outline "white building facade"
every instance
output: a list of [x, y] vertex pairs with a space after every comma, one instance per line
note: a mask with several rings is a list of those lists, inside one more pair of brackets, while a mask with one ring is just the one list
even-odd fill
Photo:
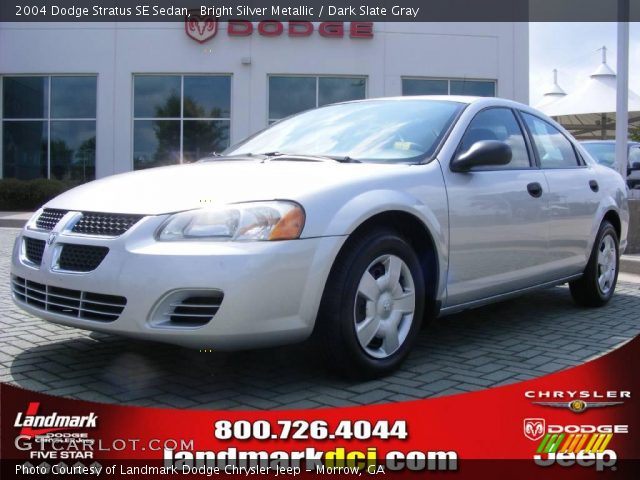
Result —
[[55, 178], [72, 181], [85, 181], [131, 170], [181, 162], [189, 162], [225, 148], [281, 118], [309, 108], [345, 100], [417, 94], [458, 94], [498, 96], [528, 103], [528, 28], [526, 23], [390, 23], [296, 26], [275, 22], [263, 24], [240, 25], [218, 24], [210, 31], [190, 32], [188, 23], [64, 23], [0, 24], [0, 120], [2, 127], [0, 155], [0, 174], [5, 178]]

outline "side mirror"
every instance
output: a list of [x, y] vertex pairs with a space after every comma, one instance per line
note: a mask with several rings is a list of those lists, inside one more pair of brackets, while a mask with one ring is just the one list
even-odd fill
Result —
[[466, 151], [456, 156], [451, 163], [451, 170], [458, 172], [465, 172], [475, 167], [488, 166], [499, 166], [506, 165], [511, 161], [512, 155], [512, 149], [507, 143], [495, 140], [483, 140], [475, 143]]

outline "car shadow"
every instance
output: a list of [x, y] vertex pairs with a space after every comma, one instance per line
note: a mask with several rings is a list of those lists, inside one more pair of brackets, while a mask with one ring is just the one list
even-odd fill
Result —
[[608, 351], [640, 332], [638, 316], [629, 313], [640, 311], [640, 292], [638, 285], [622, 284], [610, 304], [600, 309], [588, 310], [575, 307], [566, 287], [559, 287], [435, 320], [420, 332], [418, 342], [408, 359], [399, 371], [385, 378], [363, 382], [345, 380], [325, 370], [318, 355], [305, 343], [282, 347], [230, 353], [197, 351], [170, 345], [139, 341], [101, 333], [77, 331], [76, 337], [25, 349], [16, 355], [10, 365], [12, 383], [25, 388], [55, 395], [109, 403], [186, 408], [254, 409], [301, 408], [367, 404], [414, 399], [481, 389], [535, 377], [566, 368]]

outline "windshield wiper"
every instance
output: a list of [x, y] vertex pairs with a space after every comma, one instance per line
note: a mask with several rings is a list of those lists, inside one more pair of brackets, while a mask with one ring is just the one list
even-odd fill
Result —
[[236, 161], [247, 161], [256, 160], [249, 155], [235, 155], [227, 156], [218, 154], [213, 156], [202, 158], [196, 161], [196, 163], [205, 162], [215, 162]]
[[341, 156], [343, 157], [337, 156], [332, 156], [328, 158], [331, 158], [341, 163], [362, 163], [362, 161], [355, 159], [352, 158], [348, 156]]
[[347, 156], [328, 155], [312, 154], [307, 154], [285, 153], [274, 151], [272, 152], [268, 152], [256, 154], [246, 154], [249, 155], [260, 155], [265, 157], [269, 160], [304, 161], [328, 161], [326, 160], [335, 161], [341, 163], [363, 163], [360, 161]]

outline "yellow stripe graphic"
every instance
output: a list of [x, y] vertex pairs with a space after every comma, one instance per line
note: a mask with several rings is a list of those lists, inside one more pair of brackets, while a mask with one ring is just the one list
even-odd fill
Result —
[[584, 450], [584, 451], [589, 452], [592, 446], [595, 442], [599, 435], [600, 434], [592, 434], [591, 439], [588, 443]]
[[577, 445], [582, 437], [582, 434], [577, 434], [579, 435], [576, 435], [573, 441], [568, 448], [567, 452], [576, 452], [575, 448], [576, 448]]
[[573, 439], [575, 435], [574, 434], [570, 434], [567, 439], [565, 443], [563, 445], [559, 450], [561, 452], [567, 452], [570, 444]]
[[598, 450], [601, 444], [605, 438], [607, 436], [604, 434], [600, 434], [599, 433], [598, 438], [592, 447], [590, 451], [592, 453], [596, 453]]
[[577, 446], [576, 445], [575, 452], [577, 452], [581, 451], [583, 446], [586, 442], [589, 437], [589, 435], [588, 434], [584, 434], [583, 433], [582, 438]]
[[608, 434], [607, 434], [604, 441], [603, 442], [600, 447], [599, 452], [600, 453], [604, 452], [604, 451], [606, 447], [610, 441], [613, 435], [612, 433]]

